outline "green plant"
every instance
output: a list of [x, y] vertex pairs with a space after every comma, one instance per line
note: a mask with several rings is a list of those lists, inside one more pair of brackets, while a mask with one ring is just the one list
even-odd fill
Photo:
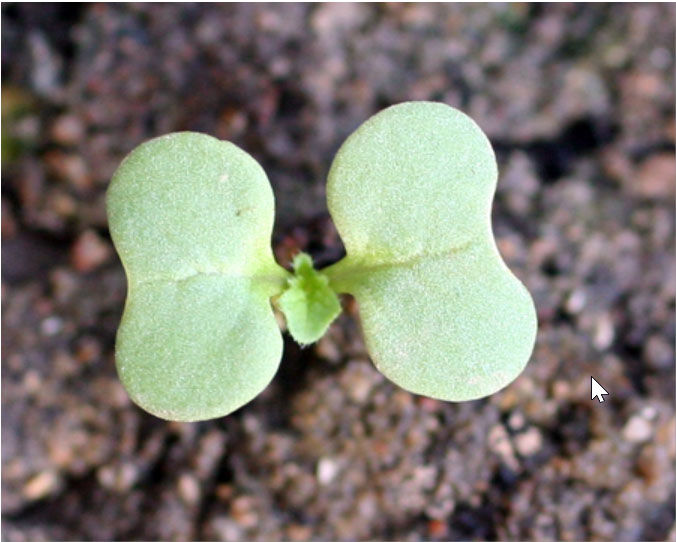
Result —
[[142, 144], [125, 159], [114, 176], [107, 195], [110, 230], [128, 277], [128, 297], [117, 337], [116, 360], [120, 377], [134, 401], [149, 412], [166, 419], [190, 421], [226, 415], [256, 397], [271, 380], [281, 359], [282, 341], [270, 300], [284, 313], [291, 336], [304, 345], [319, 339], [340, 311], [339, 293], [352, 293], [358, 302], [367, 348], [377, 368], [398, 385], [412, 392], [450, 401], [470, 400], [494, 393], [517, 377], [531, 355], [537, 321], [531, 296], [500, 259], [491, 230], [490, 211], [497, 178], [497, 165], [489, 140], [468, 116], [442, 103], [408, 102], [388, 108], [369, 119], [346, 140], [334, 160], [328, 178], [328, 206], [348, 253], [343, 260], [318, 272], [307, 254], [296, 255], [293, 275], [275, 263], [270, 246], [274, 209], [273, 195], [265, 173], [253, 158], [232, 144], [201, 134], [185, 132], [166, 135]]

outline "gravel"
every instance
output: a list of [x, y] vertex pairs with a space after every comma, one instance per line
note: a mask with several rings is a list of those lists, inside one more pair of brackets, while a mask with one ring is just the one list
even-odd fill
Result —
[[[676, 164], [674, 157], [674, 7], [668, 5], [226, 4], [122, 4], [58, 5], [2, 4], [3, 137], [2, 230], [2, 538], [6, 541], [167, 539], [178, 540], [445, 540], [450, 539], [675, 540], [676, 434], [674, 367], [676, 260], [673, 249]], [[503, 391], [480, 401], [452, 404], [415, 396], [396, 387], [375, 370], [363, 345], [355, 300], [344, 298], [345, 312], [317, 344], [302, 350], [287, 339], [279, 375], [259, 397], [227, 418], [194, 424], [166, 423], [132, 405], [114, 372], [114, 337], [124, 303], [125, 277], [106, 228], [105, 189], [122, 156], [143, 140], [168, 131], [196, 130], [234, 141], [263, 164], [277, 197], [274, 254], [286, 266], [297, 250], [307, 250], [323, 265], [337, 260], [344, 250], [325, 209], [325, 177], [336, 149], [352, 130], [383, 106], [410, 99], [442, 100], [471, 114], [494, 142], [501, 171], [492, 221], [501, 254], [535, 297], [540, 325], [536, 349], [524, 374]], [[610, 392], [603, 404], [589, 400], [590, 375]]]

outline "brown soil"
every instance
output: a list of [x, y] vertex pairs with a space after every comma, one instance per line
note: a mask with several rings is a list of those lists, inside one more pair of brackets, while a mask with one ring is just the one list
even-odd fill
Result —
[[[179, 540], [444, 540], [451, 539], [674, 540], [676, 433], [674, 378], [676, 263], [673, 250], [676, 179], [674, 108], [674, 6], [662, 5], [476, 5], [412, 4], [138, 5], [2, 4], [2, 485], [3, 541], [164, 539]], [[112, 172], [127, 152], [145, 139], [171, 131], [196, 129], [235, 142], [259, 160], [271, 179], [279, 207], [273, 244], [283, 265], [299, 248], [309, 251], [322, 265], [338, 260], [343, 250], [325, 207], [325, 176], [337, 147], [354, 128], [383, 106], [411, 99], [441, 100], [475, 117], [496, 146], [501, 174], [492, 218], [500, 251], [535, 297], [540, 325], [535, 353], [525, 373], [508, 388], [484, 400], [453, 404], [412, 396], [378, 374], [365, 353], [353, 301], [320, 343], [302, 350], [288, 339], [279, 375], [262, 395], [229, 417], [195, 424], [166, 423], [131, 405], [114, 372], [114, 338], [125, 296], [125, 277], [107, 231], [104, 194]], [[591, 374], [612, 393], [602, 405], [588, 398]]]

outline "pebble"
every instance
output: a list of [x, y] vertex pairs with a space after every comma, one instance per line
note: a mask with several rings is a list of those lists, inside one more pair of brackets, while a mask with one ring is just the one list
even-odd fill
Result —
[[41, 331], [44, 335], [49, 336], [53, 336], [59, 333], [63, 326], [63, 321], [59, 317], [55, 316], [51, 316], [42, 321], [41, 326]]
[[49, 41], [42, 32], [34, 31], [27, 34], [27, 42], [30, 48], [31, 64], [34, 64], [34, 68], [29, 72], [31, 75], [31, 85], [37, 93], [44, 97], [48, 97], [52, 98], [57, 93], [59, 88], [60, 74], [62, 65], [60, 61], [61, 59], [53, 49]]
[[133, 463], [126, 462], [110, 465], [105, 465], [98, 469], [97, 474], [97, 478], [101, 486], [120, 493], [125, 493], [136, 483], [139, 473], [138, 469]]
[[514, 450], [510, 441], [507, 431], [503, 425], [497, 424], [490, 429], [488, 436], [488, 442], [490, 449], [500, 457], [506, 465], [510, 467], [513, 470], [517, 470], [518, 464], [514, 454]]
[[312, 530], [309, 526], [297, 524], [292, 524], [287, 527], [286, 532], [290, 540], [297, 542], [304, 542], [312, 538]]
[[355, 371], [349, 374], [351, 382], [348, 388], [351, 399], [358, 403], [362, 403], [366, 401], [371, 392], [374, 382], [374, 380], [369, 373], [370, 372], [370, 368], [363, 371]]
[[339, 468], [336, 462], [330, 458], [325, 457], [318, 460], [317, 471], [317, 478], [320, 484], [327, 485], [331, 483], [335, 478], [338, 473]]
[[79, 275], [66, 268], [56, 268], [50, 275], [50, 282], [55, 299], [60, 302], [64, 303], [69, 300], [72, 296], [76, 295], [78, 291], [79, 281]]
[[22, 492], [25, 498], [29, 500], [38, 500], [54, 492], [60, 484], [59, 476], [52, 470], [45, 470], [30, 479], [23, 488]]
[[664, 370], [672, 367], [674, 363], [674, 352], [673, 345], [670, 345], [664, 338], [659, 335], [651, 335], [646, 342], [644, 348], [644, 355], [647, 362], [652, 368]]
[[226, 517], [216, 517], [211, 521], [211, 525], [215, 533], [217, 539], [226, 542], [238, 542], [244, 539], [242, 527], [232, 520]]
[[[195, 461], [195, 469], [197, 474], [200, 479], [206, 479], [212, 474], [223, 454], [225, 447], [225, 436], [221, 431], [211, 430], [201, 438]], [[189, 425], [190, 429], [194, 428], [193, 424], [179, 424], [183, 427]]]
[[566, 308], [569, 313], [574, 314], [579, 313], [584, 307], [586, 303], [586, 295], [583, 289], [580, 288], [573, 291], [569, 297], [566, 303]]
[[24, 375], [23, 382], [23, 386], [27, 394], [30, 395], [37, 393], [41, 388], [43, 384], [42, 380], [38, 371], [32, 369], [27, 371]]
[[342, 354], [335, 341], [329, 332], [318, 341], [315, 347], [315, 352], [322, 358], [334, 363], [340, 361]]
[[86, 364], [90, 363], [99, 359], [102, 352], [101, 345], [97, 339], [91, 336], [84, 336], [78, 341], [75, 354], [75, 358], [79, 363]]
[[112, 249], [109, 243], [100, 237], [97, 233], [92, 230], [87, 230], [80, 235], [72, 247], [71, 252], [71, 261], [73, 266], [77, 271], [84, 272], [92, 271], [107, 261], [112, 255]]
[[97, 391], [101, 390], [102, 401], [109, 407], [117, 409], [122, 409], [128, 406], [131, 402], [129, 395], [120, 381], [119, 378], [112, 377], [98, 379], [95, 383], [97, 387]]
[[[590, 17], [584, 10], [548, 6], [536, 14], [525, 4], [482, 9], [393, 4], [374, 7], [314, 6], [287, 11], [249, 6], [222, 11], [164, 6], [116, 10], [101, 4], [85, 10], [73, 37], [76, 48], [59, 102], [43, 100], [27, 127], [32, 139], [8, 185], [17, 238], [32, 229], [59, 237], [91, 229], [106, 238], [103, 190], [124, 152], [136, 142], [184, 125], [238, 139], [266, 164], [281, 205], [275, 226], [278, 238], [303, 214], [325, 213], [323, 176], [342, 138], [380, 106], [410, 95], [460, 105], [490, 130], [503, 162], [494, 216], [501, 246], [535, 296], [541, 320], [536, 353], [525, 374], [504, 391], [480, 402], [450, 403], [417, 397], [412, 403], [368, 363], [369, 374], [350, 367], [350, 377], [342, 378], [349, 360], [366, 359], [355, 298], [345, 296], [346, 314], [330, 341], [304, 352], [322, 363], [310, 365], [301, 386], [288, 391], [281, 380], [239, 414], [180, 430], [112, 398], [115, 394], [112, 339], [123, 304], [124, 280], [121, 268], [111, 265], [88, 276], [70, 266], [50, 270], [52, 289], [38, 279], [3, 285], [4, 325], [11, 348], [7, 355], [10, 427], [32, 427], [47, 419], [39, 431], [17, 431], [3, 442], [10, 457], [21, 456], [27, 467], [3, 487], [3, 496], [16, 501], [7, 518], [11, 534], [26, 539], [117, 539], [134, 535], [156, 539], [403, 539], [426, 538], [607, 539], [674, 538], [672, 509], [662, 506], [673, 493], [673, 402], [665, 400], [673, 357], [673, 281], [668, 277], [673, 199], [656, 194], [674, 193], [665, 174], [638, 187], [637, 173], [663, 152], [651, 150], [674, 138], [672, 77], [653, 68], [673, 63], [670, 18], [655, 5], [611, 10], [623, 24], [604, 24], [580, 41]], [[125, 494], [109, 494], [97, 484], [69, 484], [47, 494], [57, 500], [39, 509], [21, 494], [28, 481], [47, 467], [78, 482], [103, 466], [123, 463], [133, 456], [144, 479]], [[619, 128], [614, 140], [581, 150], [567, 107], [550, 89], [564, 87], [583, 124], [594, 131], [605, 117]], [[601, 406], [589, 401], [589, 376], [577, 388], [580, 367], [604, 365], [602, 383], [623, 396]], [[493, 476], [537, 448], [538, 432], [543, 463], [525, 460], [513, 488], [496, 487]], [[84, 363], [90, 385], [54, 367], [54, 342]], [[643, 394], [627, 381], [625, 345], [643, 348]], [[636, 414], [652, 427], [653, 438], [640, 447], [623, 439], [623, 426]], [[227, 478], [201, 513], [189, 505], [196, 487], [212, 487]], [[570, 173], [550, 184], [538, 178], [550, 160], [570, 166]], [[55, 303], [39, 313], [22, 297], [33, 288]], [[52, 315], [63, 319], [63, 328], [54, 339], [41, 334], [41, 323]], [[170, 60], [148, 74], [148, 58], [160, 48]], [[54, 151], [77, 158], [68, 164], [45, 164], [44, 156]], [[547, 156], [537, 144], [562, 141], [563, 156]], [[320, 459], [329, 460], [332, 481], [324, 486], [318, 481]], [[610, 108], [591, 107], [605, 99], [596, 68], [604, 68]], [[190, 80], [206, 68], [204, 91], [193, 97]], [[616, 88], [624, 74], [649, 74], [632, 80], [633, 91]], [[62, 443], [56, 461], [44, 451], [47, 441]], [[616, 341], [618, 360], [595, 351], [594, 339], [609, 352]], [[338, 257], [339, 242], [312, 245], [331, 249], [326, 258]], [[203, 443], [204, 432], [214, 429], [224, 440]], [[638, 236], [639, 246], [619, 241], [627, 230]], [[440, 468], [432, 489], [425, 463]], [[605, 172], [598, 153], [615, 149]], [[571, 463], [590, 466], [589, 474], [578, 478]], [[371, 392], [350, 387], [365, 375]], [[30, 81], [31, 60], [15, 72]], [[583, 250], [597, 231], [600, 248]], [[536, 262], [555, 262], [550, 276]], [[509, 507], [494, 507], [508, 490]], [[245, 412], [260, 421], [242, 427]], [[83, 339], [91, 332], [103, 351]], [[246, 25], [265, 19], [256, 34]], [[598, 316], [606, 310], [608, 320], [597, 329]], [[637, 160], [632, 149], [654, 153]], [[613, 476], [605, 476], [605, 465], [617, 465]], [[91, 283], [110, 285], [89, 294]], [[636, 456], [649, 476], [640, 477]], [[470, 51], [479, 62], [463, 63]], [[656, 404], [657, 416], [641, 407]], [[226, 35], [232, 47], [218, 47]], [[575, 47], [561, 58], [560, 48]], [[626, 505], [618, 498], [627, 487]]]
[[605, 350], [613, 343], [615, 336], [615, 332], [612, 320], [608, 313], [603, 313], [599, 318], [597, 322], [593, 338], [593, 345], [599, 350]]
[[84, 124], [76, 114], [64, 114], [56, 119], [53, 124], [51, 130], [51, 136], [56, 142], [65, 145], [75, 145], [81, 141], [85, 132]]
[[248, 496], [239, 496], [232, 502], [231, 513], [232, 517], [238, 525], [245, 528], [249, 528], [255, 526], [259, 520], [258, 515], [254, 507], [255, 503], [253, 498]]
[[428, 522], [427, 527], [428, 533], [431, 538], [442, 538], [447, 537], [448, 533], [448, 527], [446, 522], [434, 519]]
[[92, 178], [88, 169], [87, 165], [81, 156], [74, 154], [70, 154], [59, 151], [51, 151], [45, 155], [45, 162], [51, 171], [59, 177], [67, 182], [78, 191], [88, 191], [92, 186]]
[[533, 455], [541, 449], [542, 445], [542, 437], [539, 431], [536, 428], [532, 427], [526, 431], [515, 436], [514, 441], [515, 446], [518, 453], [523, 456], [528, 456]]
[[319, 33], [333, 35], [356, 28], [362, 21], [368, 17], [368, 10], [367, 6], [359, 4], [324, 4], [317, 9], [313, 14], [311, 24], [314, 30]]
[[624, 427], [622, 433], [625, 440], [632, 443], [640, 443], [645, 442], [652, 437], [653, 431], [651, 424], [641, 415], [636, 415], [631, 417]]
[[632, 187], [637, 194], [646, 198], [655, 199], [662, 199], [673, 200], [676, 195], [676, 159], [672, 153], [664, 153], [650, 156], [639, 166]]
[[509, 416], [508, 423], [509, 427], [514, 431], [518, 431], [524, 427], [526, 422], [524, 415], [520, 411], [515, 411]]
[[217, 499], [225, 501], [229, 500], [232, 496], [234, 491], [231, 484], [222, 483], [217, 485], [215, 489], [215, 494]]
[[200, 490], [198, 482], [195, 476], [188, 473], [184, 473], [179, 477], [178, 484], [178, 492], [182, 500], [188, 505], [193, 506], [198, 503], [200, 496]]
[[552, 386], [552, 394], [557, 401], [564, 401], [569, 399], [571, 395], [571, 384], [563, 380], [559, 380], [554, 382]]

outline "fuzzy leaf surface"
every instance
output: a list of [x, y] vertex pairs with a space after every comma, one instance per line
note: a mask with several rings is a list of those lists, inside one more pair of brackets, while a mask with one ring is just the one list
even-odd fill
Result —
[[407, 102], [389, 108], [370, 118], [345, 141], [331, 166], [327, 190], [329, 210], [346, 247], [347, 257], [324, 271], [336, 291], [352, 293], [358, 301], [367, 347], [376, 366], [390, 379], [409, 391], [444, 400], [470, 400], [494, 393], [518, 376], [531, 355], [537, 326], [534, 306], [529, 293], [503, 262], [496, 247], [490, 221], [490, 211], [497, 180], [497, 166], [492, 147], [481, 129], [466, 114], [443, 104], [427, 102]]
[[234, 145], [203, 134], [184, 132], [171, 134], [148, 141], [131, 152], [116, 172], [106, 195], [110, 232], [126, 271], [128, 282], [127, 299], [116, 342], [116, 363], [121, 380], [134, 401], [145, 410], [165, 419], [191, 421], [223, 416], [245, 404], [262, 391], [274, 375], [281, 359], [282, 339], [268, 299], [281, 291], [288, 275], [273, 259], [270, 242], [274, 211], [273, 195], [265, 173], [254, 159]]

